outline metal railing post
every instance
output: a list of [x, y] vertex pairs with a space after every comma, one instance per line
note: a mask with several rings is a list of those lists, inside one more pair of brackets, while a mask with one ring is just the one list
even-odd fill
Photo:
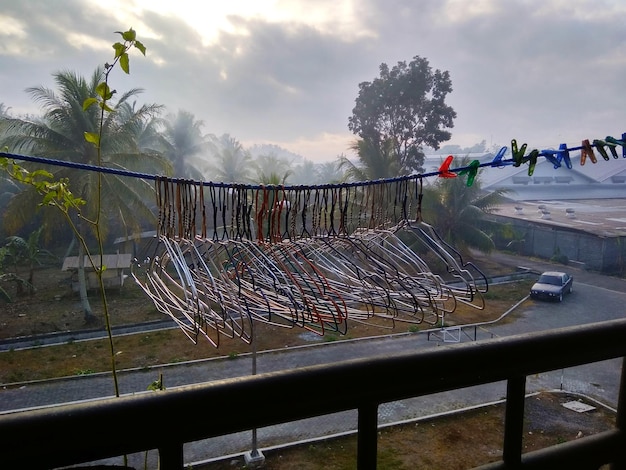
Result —
[[507, 382], [507, 389], [505, 418], [503, 452], [503, 460], [509, 469], [521, 464], [522, 443], [524, 415], [526, 376], [510, 378]]
[[358, 429], [357, 452], [357, 470], [376, 470], [377, 460], [378, 407], [376, 403], [368, 403], [358, 407]]
[[184, 464], [183, 447], [182, 443], [172, 443], [172, 445], [159, 448], [159, 469], [176, 470], [184, 470]]
[[[626, 357], [622, 358], [622, 362], [617, 409], [616, 419], [616, 423], [615, 427], [622, 432], [626, 432]], [[614, 461], [610, 466], [610, 470], [626, 470], [626, 455], [622, 455], [619, 459]]]

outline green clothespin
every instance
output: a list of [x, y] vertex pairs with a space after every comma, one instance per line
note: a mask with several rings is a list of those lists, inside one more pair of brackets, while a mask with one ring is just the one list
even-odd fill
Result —
[[459, 175], [463, 175], [467, 174], [468, 176], [466, 184], [470, 188], [473, 184], [479, 168], [480, 164], [479, 160], [473, 160], [469, 165], [458, 173]]
[[533, 149], [529, 154], [528, 158], [529, 162], [528, 176], [532, 176], [533, 173], [536, 165], [539, 154], [539, 152], [537, 149]]
[[607, 152], [605, 148], [604, 148], [607, 144], [606, 142], [598, 139], [594, 139], [593, 142], [593, 146], [595, 146], [597, 150], [598, 150], [605, 161], [609, 161], [609, 157]]
[[517, 167], [521, 166], [522, 163], [524, 163], [524, 155], [528, 144], [524, 143], [518, 150], [518, 145], [516, 139], [512, 139], [511, 144], [512, 153], [512, 157], [514, 161], [514, 166]]
[[610, 147], [612, 154], [614, 158], [618, 158], [617, 151], [615, 147], [620, 145], [622, 148], [622, 156], [626, 158], [626, 134], [623, 134], [621, 140], [615, 138], [611, 136], [607, 136], [605, 140]]

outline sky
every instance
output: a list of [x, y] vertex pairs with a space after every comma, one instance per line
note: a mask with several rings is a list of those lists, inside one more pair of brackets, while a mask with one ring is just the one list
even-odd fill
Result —
[[511, 138], [537, 149], [557, 147], [561, 143], [580, 145], [581, 140], [619, 136], [626, 131], [626, 3], [622, 0], [177, 0], [0, 0], [0, 100], [13, 114], [38, 113], [39, 107], [24, 90], [38, 85], [54, 89], [53, 73], [69, 69], [90, 78], [96, 67], [112, 60], [116, 32], [133, 28], [147, 49], [146, 56], [131, 52], [130, 76], [118, 71], [110, 77], [111, 86], [120, 91], [141, 87], [140, 103], [164, 104], [168, 112], [189, 111], [204, 123], [202, 131], [217, 135], [228, 133], [246, 146], [272, 143], [316, 162], [332, 161], [340, 154], [351, 156], [350, 147], [356, 138], [347, 127], [361, 82], [377, 79], [381, 62], [393, 67], [400, 61], [410, 62], [416, 55], [428, 59], [432, 68], [450, 72], [453, 90], [445, 100], [457, 113], [450, 141], [443, 143], [468, 147], [485, 140], [488, 147], [510, 145]]

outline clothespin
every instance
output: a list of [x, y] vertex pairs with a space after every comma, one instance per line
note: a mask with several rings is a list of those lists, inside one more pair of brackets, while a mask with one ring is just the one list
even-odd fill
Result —
[[512, 152], [512, 157], [514, 162], [513, 165], [518, 168], [525, 161], [524, 156], [527, 146], [526, 142], [518, 149], [517, 141], [514, 138], [511, 142]]
[[460, 175], [468, 174], [467, 184], [466, 182], [467, 188], [472, 186], [481, 163], [477, 160], [473, 160], [469, 165], [458, 173]]
[[618, 158], [617, 156], [617, 152], [615, 148], [615, 146], [619, 145], [622, 146], [622, 155], [625, 159], [626, 157], [626, 134], [622, 134], [622, 140], [619, 140], [610, 136], [607, 136], [605, 140], [610, 147], [614, 158]]
[[609, 161], [609, 157], [607, 153], [605, 148], [606, 142], [603, 141], [598, 139], [594, 139], [593, 142], [593, 146], [595, 146], [597, 150], [598, 150], [605, 161]]
[[444, 178], [453, 178], [457, 177], [457, 174], [453, 172], [449, 171], [449, 168], [451, 163], [453, 159], [453, 155], [449, 155], [439, 169], [439, 177]]
[[559, 157], [558, 155], [559, 162], [564, 161], [568, 169], [572, 169], [572, 165], [567, 144], [563, 143], [559, 145]]
[[510, 165], [514, 164], [513, 163], [513, 161], [503, 161], [503, 158], [508, 148], [504, 145], [498, 152], [492, 161], [491, 166], [492, 167], [500, 167]]
[[588, 157], [589, 157], [593, 164], [597, 163], [597, 159], [595, 155], [592, 147], [588, 139], [586, 139], [582, 141], [581, 156], [581, 160], [580, 162], [581, 166], [585, 164], [587, 156]]
[[542, 150], [539, 154], [540, 156], [544, 156], [549, 162], [553, 164], [555, 170], [561, 166], [561, 159], [560, 155], [562, 150], [546, 149]]
[[528, 176], [532, 176], [533, 173], [536, 165], [539, 154], [539, 152], [537, 149], [533, 149], [529, 154], [528, 158], [529, 160]]

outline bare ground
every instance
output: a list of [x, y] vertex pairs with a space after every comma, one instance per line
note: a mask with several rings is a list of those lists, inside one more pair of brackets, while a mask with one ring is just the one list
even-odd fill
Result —
[[[379, 469], [463, 469], [500, 459], [502, 451], [503, 419], [502, 406], [498, 405], [447, 417], [383, 429], [379, 435]], [[15, 296], [12, 303], [0, 303], [0, 339], [64, 331], [78, 331], [95, 325], [86, 325], [77, 295], [71, 292], [68, 273], [62, 273], [58, 267], [49, 267], [35, 272], [35, 294], [17, 297], [13, 286], [3, 285]], [[70, 343], [55, 347], [0, 353], [0, 384], [11, 386], [16, 382], [109, 370], [110, 366], [109, 353], [103, 340], [85, 343]], [[544, 393], [527, 399], [524, 450], [528, 451], [564, 442], [611, 428], [614, 423], [614, 414], [600, 406], [591, 412], [580, 414], [563, 408], [562, 402], [581, 398], [563, 394]], [[195, 345], [176, 329], [115, 338], [116, 361], [119, 369], [219, 356], [235, 355], [250, 351], [250, 346], [238, 339], [222, 339], [219, 349], [202, 340]], [[356, 445], [354, 438], [348, 437], [266, 452], [266, 469], [349, 469], [355, 467]], [[122, 289], [107, 291], [112, 324], [120, 325], [164, 319], [133, 281], [128, 280]], [[449, 321], [459, 324], [496, 319], [527, 293], [528, 285], [522, 282], [504, 289], [490, 288], [486, 309], [460, 308]], [[282, 348], [311, 342], [311, 335], [303, 335], [303, 329], [275, 328], [262, 324], [257, 327], [257, 345], [259, 350]], [[345, 339], [408, 331], [409, 325], [384, 323], [380, 324], [352, 324]], [[243, 459], [233, 459], [201, 467], [207, 470], [243, 468]], [[103, 328], [102, 311], [98, 294], [92, 293], [92, 306], [100, 322], [94, 327]], [[509, 267], [489, 266], [486, 272], [490, 275], [506, 273]], [[341, 340], [344, 336], [329, 334], [316, 341]]]

